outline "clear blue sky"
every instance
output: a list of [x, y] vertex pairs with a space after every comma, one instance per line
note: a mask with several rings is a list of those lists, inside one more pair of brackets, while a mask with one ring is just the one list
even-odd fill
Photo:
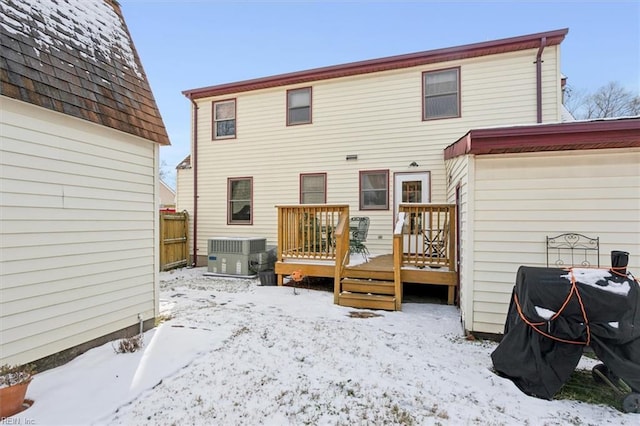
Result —
[[561, 47], [561, 68], [571, 86], [591, 92], [611, 81], [618, 81], [624, 87], [637, 93], [640, 89], [640, 1], [490, 1], [294, 1], [144, 0], [119, 0], [123, 13], [146, 72], [171, 139], [172, 147], [161, 147], [161, 156], [171, 176], [168, 183], [174, 184], [176, 165], [190, 153], [190, 102], [181, 94], [183, 90], [362, 60], [448, 47], [565, 28], [570, 30]]

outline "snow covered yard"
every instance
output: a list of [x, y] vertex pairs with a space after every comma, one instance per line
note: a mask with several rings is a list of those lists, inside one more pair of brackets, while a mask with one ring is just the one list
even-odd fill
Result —
[[[143, 350], [132, 354], [116, 354], [111, 343], [90, 351], [63, 366], [37, 375], [26, 396], [36, 401], [32, 407], [7, 421], [45, 425], [102, 424], [198, 425], [399, 424], [409, 425], [454, 424], [504, 425], [519, 424], [543, 425], [570, 424], [578, 425], [637, 424], [638, 415], [621, 413], [612, 408], [570, 401], [547, 401], [525, 396], [510, 381], [493, 375], [490, 355], [496, 343], [465, 340], [456, 307], [444, 305], [405, 303], [402, 312], [374, 312], [380, 316], [361, 318], [349, 316], [354, 309], [333, 305], [333, 293], [288, 287], [261, 287], [258, 280], [203, 277], [204, 267], [161, 273], [161, 309], [169, 320], [145, 334]], [[584, 359], [580, 365], [587, 369], [595, 362]]]

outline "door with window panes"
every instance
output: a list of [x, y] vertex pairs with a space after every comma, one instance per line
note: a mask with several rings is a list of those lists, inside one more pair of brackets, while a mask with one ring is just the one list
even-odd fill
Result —
[[[399, 203], [430, 203], [430, 177], [428, 172], [408, 172], [406, 173], [396, 173], [394, 180], [394, 218], [397, 218]], [[424, 250], [424, 241], [421, 235], [418, 238], [404, 239], [404, 253], [422, 253]], [[417, 216], [414, 214], [405, 221], [404, 233], [420, 232], [424, 225], [422, 216]]]

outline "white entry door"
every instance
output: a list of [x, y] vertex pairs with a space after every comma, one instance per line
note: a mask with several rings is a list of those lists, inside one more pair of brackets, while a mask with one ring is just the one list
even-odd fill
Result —
[[[408, 172], [406, 173], [396, 173], [394, 177], [394, 218], [397, 218], [398, 209], [399, 203], [426, 203], [430, 202], [430, 177], [428, 172]], [[405, 238], [404, 249], [404, 253], [422, 253], [424, 249], [424, 245], [421, 239], [413, 239], [409, 240]], [[423, 225], [415, 222], [421, 218], [408, 218], [404, 233], [409, 231], [410, 227], [420, 227]]]

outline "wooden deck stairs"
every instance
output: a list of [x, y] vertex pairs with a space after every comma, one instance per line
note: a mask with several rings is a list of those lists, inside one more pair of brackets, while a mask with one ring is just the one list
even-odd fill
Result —
[[339, 295], [339, 305], [357, 308], [371, 309], [392, 310], [396, 310], [396, 299], [394, 282], [392, 281], [367, 279], [351, 278], [346, 277], [341, 280], [341, 291]]

